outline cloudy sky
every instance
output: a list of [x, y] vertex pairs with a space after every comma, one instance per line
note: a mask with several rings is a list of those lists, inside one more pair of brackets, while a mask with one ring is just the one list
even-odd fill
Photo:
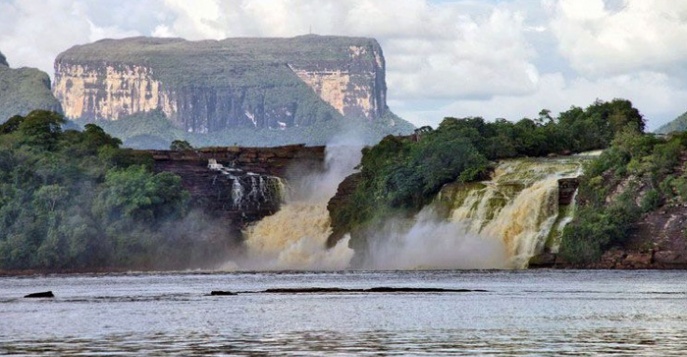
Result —
[[308, 33], [375, 37], [382, 46], [386, 56], [389, 105], [393, 111], [417, 125], [436, 125], [445, 116], [519, 119], [526, 116], [534, 118], [542, 107], [559, 113], [572, 105], [587, 106], [596, 99], [628, 98], [643, 112], [651, 130], [687, 111], [687, 0], [235, 0], [0, 0], [0, 48], [12, 67], [37, 67], [51, 74], [55, 56], [73, 45], [87, 43], [103, 38], [119, 38], [133, 36], [173, 36], [194, 40], [246, 36], [289, 37]]

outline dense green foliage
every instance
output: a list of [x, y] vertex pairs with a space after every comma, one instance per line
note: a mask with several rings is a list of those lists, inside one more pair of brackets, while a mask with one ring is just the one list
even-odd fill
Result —
[[600, 157], [588, 163], [580, 185], [578, 199], [581, 206], [574, 220], [564, 229], [560, 253], [567, 260], [573, 263], [590, 263], [598, 260], [605, 251], [614, 246], [624, 246], [641, 215], [666, 205], [687, 203], [687, 175], [679, 170], [684, 152], [687, 147], [687, 135], [683, 134], [673, 136], [667, 139], [662, 139], [629, 127], [617, 135], [609, 148], [602, 153]]
[[[307, 126], [286, 128], [282, 130], [249, 128], [235, 128], [206, 134], [190, 133], [175, 127], [160, 110], [134, 114], [115, 121], [101, 121], [97, 122], [107, 133], [123, 140], [123, 146], [138, 149], [168, 149], [173, 141], [178, 140], [186, 141], [194, 147], [223, 146], [268, 147], [303, 143], [307, 145], [325, 145], [335, 137], [343, 135], [356, 138], [364, 143], [373, 144], [378, 142], [391, 132], [395, 135], [405, 135], [413, 131], [413, 126], [390, 112], [384, 117], [372, 122], [365, 120], [348, 119], [332, 120], [317, 123]], [[86, 123], [76, 121], [80, 126]]]
[[191, 144], [184, 140], [173, 140], [171, 144], [169, 149], [173, 151], [189, 151], [193, 150], [193, 146]]
[[24, 117], [16, 116], [0, 126], [0, 269], [89, 269], [112, 268], [161, 268], [184, 267], [194, 256], [204, 260], [207, 256], [198, 257], [197, 251], [216, 251], [209, 243], [204, 245], [194, 240], [194, 233], [176, 225], [177, 221], [187, 216], [189, 194], [182, 188], [179, 176], [164, 172], [155, 174], [151, 171], [152, 156], [119, 148], [120, 140], [112, 137], [94, 124], [86, 125], [83, 131], [63, 130], [64, 118], [57, 113], [37, 110]]
[[543, 110], [537, 119], [526, 118], [514, 123], [503, 119], [487, 122], [481, 118], [445, 118], [435, 131], [428, 127], [418, 129], [414, 136], [401, 138], [389, 136], [373, 147], [364, 149], [361, 165], [360, 183], [347, 201], [331, 213], [333, 225], [339, 231], [350, 231], [368, 223], [381, 221], [392, 214], [404, 214], [416, 212], [433, 198], [444, 184], [457, 181], [466, 182], [484, 178], [488, 174], [490, 161], [521, 156], [543, 156], [553, 153], [570, 153], [606, 148], [615, 136], [627, 128], [639, 131], [644, 130], [644, 119], [628, 100], [617, 99], [610, 102], [597, 101], [585, 109], [574, 107], [555, 118], [551, 117], [549, 111]]
[[37, 69], [29, 68], [12, 69], [8, 66], [4, 56], [0, 52], [0, 124], [15, 115], [25, 115], [35, 109], [41, 109], [57, 111], [61, 111], [61, 106], [51, 92], [50, 79], [47, 74]]

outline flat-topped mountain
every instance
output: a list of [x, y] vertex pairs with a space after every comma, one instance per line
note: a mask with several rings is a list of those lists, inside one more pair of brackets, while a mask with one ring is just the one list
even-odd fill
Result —
[[10, 68], [5, 56], [0, 52], [0, 124], [15, 115], [25, 115], [35, 109], [42, 109], [60, 112], [61, 110], [59, 103], [52, 94], [50, 88], [50, 78], [46, 73], [34, 68], [22, 68], [16, 69]]
[[118, 120], [142, 113], [163, 113], [173, 126], [187, 133], [215, 133], [246, 129], [271, 130], [274, 137], [281, 130], [318, 126], [331, 128], [333, 123], [354, 122], [353, 126], [374, 125], [380, 135], [406, 133], [413, 127], [392, 114], [386, 104], [385, 64], [381, 47], [375, 39], [308, 35], [292, 38], [234, 38], [222, 40], [188, 41], [180, 39], [138, 37], [119, 40], [102, 40], [91, 44], [76, 46], [60, 54], [55, 61], [55, 84], [53, 90], [68, 118], [86, 121]]

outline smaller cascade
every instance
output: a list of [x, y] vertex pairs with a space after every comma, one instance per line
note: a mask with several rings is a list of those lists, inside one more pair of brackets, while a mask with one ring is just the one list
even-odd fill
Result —
[[229, 178], [232, 180], [232, 201], [235, 208], [240, 209], [243, 201], [244, 191], [243, 187], [240, 182], [240, 180], [235, 176], [233, 176]]
[[208, 161], [208, 169], [218, 172], [230, 182], [230, 193], [232, 208], [236, 210], [242, 210], [259, 209], [265, 205], [279, 205], [284, 199], [285, 186], [282, 179], [278, 177], [269, 175], [262, 175], [231, 167], [226, 167], [218, 162], [215, 158]]
[[575, 156], [566, 158], [528, 159], [505, 160], [496, 168], [491, 180], [475, 184], [457, 184], [443, 189], [438, 201], [450, 202], [449, 219], [465, 228], [465, 234], [477, 235], [485, 239], [496, 239], [502, 241], [506, 248], [509, 264], [512, 268], [526, 268], [531, 257], [544, 251], [557, 252], [561, 233], [566, 224], [571, 221], [575, 208], [574, 192], [561, 205], [560, 182], [567, 182], [581, 175], [585, 156]]

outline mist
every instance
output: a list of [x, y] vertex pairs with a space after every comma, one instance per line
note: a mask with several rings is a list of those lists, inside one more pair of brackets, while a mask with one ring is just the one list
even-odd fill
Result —
[[466, 227], [459, 223], [439, 219], [430, 206], [426, 207], [412, 220], [396, 218], [386, 222], [384, 229], [367, 237], [368, 247], [361, 267], [365, 269], [386, 270], [447, 269], [500, 269], [507, 268], [507, 250], [501, 239], [487, 237], [469, 233]]
[[348, 247], [348, 239], [343, 239], [330, 249], [326, 249], [326, 242], [331, 232], [329, 213], [326, 204], [335, 193], [340, 182], [355, 171], [355, 167], [361, 162], [363, 143], [354, 135], [336, 137], [326, 146], [324, 171], [308, 173], [298, 172], [301, 168], [295, 167], [290, 171], [294, 174], [287, 181], [288, 188], [284, 203], [279, 211], [246, 228], [244, 234], [243, 254], [222, 265], [220, 270], [341, 270], [347, 268], [355, 252]]
[[[330, 220], [327, 203], [336, 192], [338, 186], [343, 179], [354, 172], [361, 159], [362, 144], [351, 136], [334, 140], [327, 146], [325, 168], [323, 172], [300, 174], [297, 179], [288, 181], [288, 193], [280, 211], [246, 228], [242, 255], [224, 264], [220, 269], [227, 270], [340, 270], [349, 268], [355, 252], [349, 247], [350, 236], [346, 235], [332, 248], [326, 250], [326, 241], [331, 233]], [[379, 270], [444, 269], [496, 269], [507, 268], [507, 250], [501, 239], [469, 234], [462, 224], [438, 218], [431, 208], [425, 208], [412, 219], [394, 218], [387, 221], [382, 230], [371, 233], [366, 237], [367, 247], [360, 265], [356, 264], [355, 268]]]

